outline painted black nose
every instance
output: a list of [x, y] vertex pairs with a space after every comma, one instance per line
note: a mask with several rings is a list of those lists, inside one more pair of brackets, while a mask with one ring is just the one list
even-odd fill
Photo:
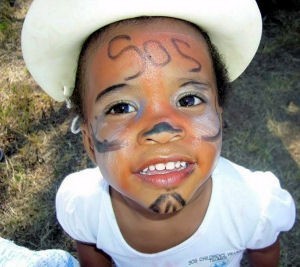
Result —
[[170, 124], [167, 122], [161, 122], [159, 123], [154, 125], [151, 129], [147, 131], [142, 134], [142, 138], [144, 142], [155, 143], [165, 143], [174, 141], [180, 139], [183, 135], [183, 130], [176, 128], [175, 128]]

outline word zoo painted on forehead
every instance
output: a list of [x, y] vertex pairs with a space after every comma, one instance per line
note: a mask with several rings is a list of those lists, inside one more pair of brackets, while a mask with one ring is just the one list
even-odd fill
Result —
[[[125, 47], [115, 54], [113, 54], [112, 50], [113, 44], [114, 44], [122, 40], [131, 41], [131, 37], [128, 35], [118, 35], [110, 40], [108, 47], [108, 57], [113, 60], [117, 59], [127, 52], [130, 51], [134, 52], [140, 57], [142, 64], [141, 70], [134, 74], [125, 78], [125, 80], [129, 80], [134, 79], [140, 76], [145, 70], [147, 59], [155, 66], [161, 67], [167, 65], [172, 59], [170, 54], [166, 48], [162, 45], [160, 41], [154, 40], [148, 40], [143, 43], [143, 51], [135, 45], [129, 45]], [[178, 54], [187, 60], [191, 61], [195, 66], [188, 71], [193, 72], [200, 72], [201, 68], [201, 65], [199, 61], [183, 52], [182, 47], [183, 46], [190, 48], [190, 45], [186, 42], [180, 39], [174, 38], [170, 38], [170, 41], [174, 47]], [[163, 57], [161, 61], [155, 59], [151, 53], [151, 47], [155, 46], [163, 52], [165, 56]]]

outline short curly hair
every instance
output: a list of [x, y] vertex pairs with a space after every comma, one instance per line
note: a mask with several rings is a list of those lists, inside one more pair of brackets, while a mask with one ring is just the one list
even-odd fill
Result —
[[[86, 78], [85, 80], [87, 66], [86, 66], [88, 55], [96, 49], [101, 41], [102, 37], [108, 30], [121, 24], [135, 24], [143, 22], [150, 22], [156, 19], [164, 19], [164, 17], [140, 17], [136, 18], [119, 21], [101, 28], [91, 34], [84, 42], [79, 56], [77, 69], [76, 74], [75, 84], [74, 91], [71, 97], [72, 107], [73, 113], [79, 117], [81, 121], [86, 121], [85, 112], [84, 99], [86, 87]], [[227, 70], [223, 61], [215, 46], [212, 44], [208, 35], [206, 32], [196, 25], [192, 23], [187, 21], [181, 20], [183, 22], [191, 26], [197, 30], [204, 38], [208, 46], [209, 51], [212, 59], [215, 75], [217, 87], [218, 98], [218, 102], [221, 107], [223, 107], [225, 103], [226, 94], [230, 86]]]

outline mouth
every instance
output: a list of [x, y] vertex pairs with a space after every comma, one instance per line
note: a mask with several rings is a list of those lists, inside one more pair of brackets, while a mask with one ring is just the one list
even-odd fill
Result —
[[152, 165], [150, 165], [141, 171], [140, 174], [145, 175], [149, 175], [165, 173], [171, 172], [175, 170], [178, 171], [187, 168], [188, 163], [184, 161], [180, 161], [174, 162], [170, 161], [172, 162], [163, 163], [159, 163]]
[[142, 179], [141, 180], [156, 187], [163, 188], [168, 188], [166, 189], [174, 188], [181, 184], [192, 172], [194, 168], [195, 164], [185, 161], [169, 161], [167, 162], [161, 162], [154, 164], [149, 165], [144, 168], [138, 172], [138, 176]]

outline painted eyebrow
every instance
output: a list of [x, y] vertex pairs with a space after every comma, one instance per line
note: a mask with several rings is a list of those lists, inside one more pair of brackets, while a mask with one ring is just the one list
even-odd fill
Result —
[[190, 85], [196, 85], [199, 89], [199, 84], [201, 87], [200, 89], [206, 90], [206, 91], [210, 89], [208, 89], [209, 85], [208, 84], [196, 81], [188, 81], [186, 82], [182, 84], [181, 83], [181, 87], [182, 87]]
[[95, 100], [95, 103], [99, 101], [103, 96], [113, 91], [117, 91], [126, 86], [126, 84], [124, 83], [120, 84], [113, 85], [108, 87], [98, 94]]

